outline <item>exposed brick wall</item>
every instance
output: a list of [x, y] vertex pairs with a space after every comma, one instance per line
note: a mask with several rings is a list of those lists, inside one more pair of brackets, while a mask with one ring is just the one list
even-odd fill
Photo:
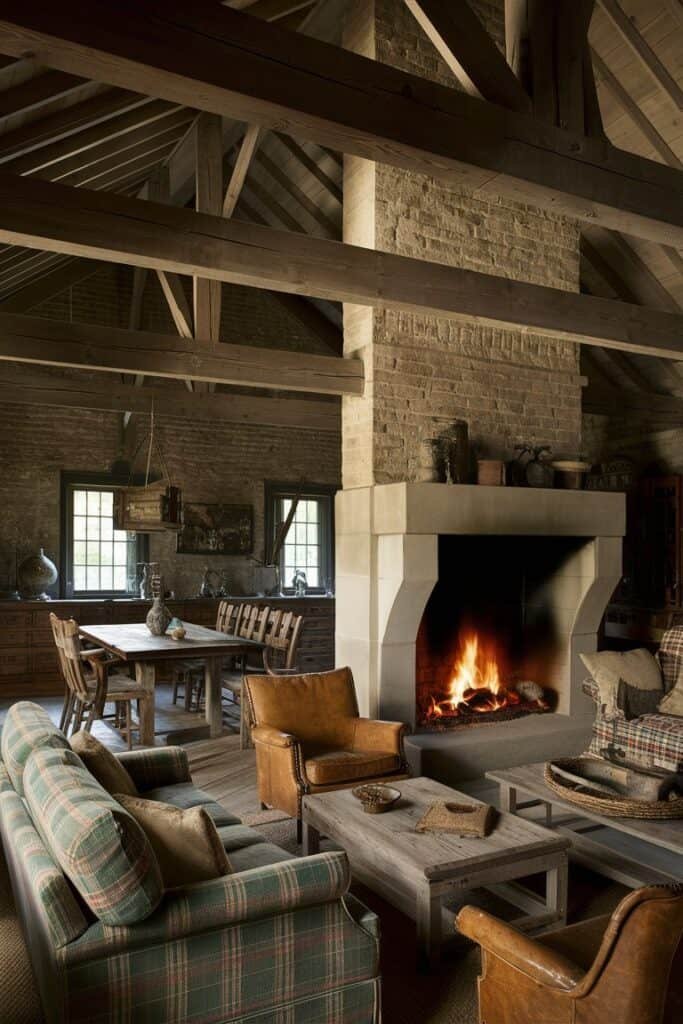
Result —
[[[60, 470], [106, 472], [122, 454], [122, 414], [0, 402], [0, 570], [0, 589], [5, 586], [13, 565], [15, 544], [24, 554], [40, 546], [59, 564], [60, 506]], [[182, 488], [185, 501], [251, 504], [254, 508], [254, 556], [263, 557], [264, 480], [307, 481], [334, 485], [340, 482], [340, 440], [338, 432], [256, 426], [166, 416], [157, 414], [158, 434], [173, 482]], [[224, 286], [222, 336], [225, 341], [323, 352], [328, 350], [269, 294], [252, 289]], [[108, 267], [34, 310], [30, 314], [106, 325], [127, 326], [132, 277], [130, 267]], [[181, 597], [195, 595], [206, 563], [227, 571], [236, 591], [254, 592], [253, 561], [243, 557], [219, 559], [202, 555], [176, 555], [174, 534], [156, 534], [150, 538], [150, 557], [160, 561], [167, 585]], [[154, 275], [150, 273], [145, 291], [142, 329], [176, 333]], [[89, 372], [53, 371], [55, 376], [92, 377]], [[141, 423], [140, 432], [144, 436], [147, 424]], [[168, 388], [182, 386], [168, 381]]]
[[[501, 330], [424, 315], [380, 311], [369, 314], [351, 306], [345, 309], [345, 350], [363, 355], [370, 386], [364, 399], [343, 400], [343, 478], [345, 487], [420, 479], [430, 455], [424, 442], [457, 417], [467, 419], [478, 455], [510, 456], [515, 444], [525, 441], [551, 445], [556, 455], [577, 456], [581, 442], [581, 386], [577, 346], [540, 335]], [[383, 250], [573, 291], [579, 290], [579, 231], [574, 221], [495, 197], [481, 198], [428, 177], [379, 164], [370, 173], [366, 161], [348, 157], [345, 164], [345, 240]], [[453, 87], [458, 84], [401, 0], [358, 0], [347, 26], [345, 45], [384, 62]], [[490, 1], [475, 5], [487, 28], [501, 44], [503, 37], [503, 3]]]

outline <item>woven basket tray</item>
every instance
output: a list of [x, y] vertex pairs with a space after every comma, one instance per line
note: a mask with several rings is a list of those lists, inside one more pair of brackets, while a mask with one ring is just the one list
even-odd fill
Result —
[[[605, 816], [663, 820], [683, 818], [683, 797], [676, 797], [665, 801], [647, 802], [639, 801], [617, 795], [605, 796], [595, 793], [583, 792], [574, 788], [569, 781], [553, 773], [553, 762], [545, 764], [544, 779], [549, 788], [563, 799]], [[556, 759], [557, 767], [580, 774], [582, 759]], [[586, 780], [586, 785], [590, 787], [590, 780]]]

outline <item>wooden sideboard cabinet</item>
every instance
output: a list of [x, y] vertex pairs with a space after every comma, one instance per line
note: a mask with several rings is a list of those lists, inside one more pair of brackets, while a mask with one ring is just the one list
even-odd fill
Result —
[[[152, 602], [139, 600], [102, 601], [98, 600], [56, 600], [48, 602], [31, 601], [0, 602], [0, 698], [26, 698], [61, 694], [63, 690], [49, 619], [50, 611], [62, 618], [73, 618], [83, 626], [106, 623], [143, 622]], [[304, 615], [305, 619], [298, 660], [302, 671], [321, 671], [334, 667], [334, 598], [305, 598], [259, 599], [239, 598], [235, 600], [288, 608]], [[215, 625], [218, 600], [199, 598], [167, 601], [167, 605], [172, 614], [183, 620], [210, 627]]]

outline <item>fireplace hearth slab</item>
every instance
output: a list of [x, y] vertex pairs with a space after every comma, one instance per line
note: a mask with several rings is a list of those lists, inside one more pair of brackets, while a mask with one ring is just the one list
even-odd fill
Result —
[[559, 714], [535, 715], [494, 724], [485, 724], [453, 729], [443, 732], [424, 732], [406, 738], [406, 756], [413, 775], [425, 775], [448, 785], [456, 785], [460, 782], [478, 778], [495, 769], [509, 768], [535, 761], [545, 761], [555, 757], [573, 757], [584, 752], [588, 747], [594, 716], [570, 716]]

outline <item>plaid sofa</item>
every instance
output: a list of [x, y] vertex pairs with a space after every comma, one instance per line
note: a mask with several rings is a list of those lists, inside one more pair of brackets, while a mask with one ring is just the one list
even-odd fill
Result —
[[[165, 892], [157, 909], [138, 924], [108, 925], [95, 918], [53, 857], [16, 784], [33, 746], [59, 747], [60, 735], [36, 705], [25, 704], [26, 712], [8, 717], [3, 728], [0, 770], [0, 830], [15, 897], [47, 1021], [74, 1024], [215, 1024], [232, 1021], [241, 1024], [369, 1024], [379, 1021], [379, 938], [377, 917], [348, 894], [349, 868], [344, 853], [330, 853], [296, 859], [267, 841], [193, 785], [182, 748], [158, 748], [119, 755], [142, 795], [184, 807], [203, 805], [214, 818], [234, 870], [229, 876]], [[52, 757], [38, 759], [49, 766]]]
[[[597, 711], [588, 752], [617, 763], [625, 763], [660, 773], [683, 771], [683, 720], [679, 717], [660, 713], [648, 714], [627, 722], [622, 712], [613, 718], [605, 717], [601, 711], [598, 687], [591, 677], [584, 682], [583, 690], [595, 701]], [[664, 690], [668, 693], [672, 689], [683, 670], [683, 627], [673, 627], [664, 633], [658, 653], [664, 684]]]

